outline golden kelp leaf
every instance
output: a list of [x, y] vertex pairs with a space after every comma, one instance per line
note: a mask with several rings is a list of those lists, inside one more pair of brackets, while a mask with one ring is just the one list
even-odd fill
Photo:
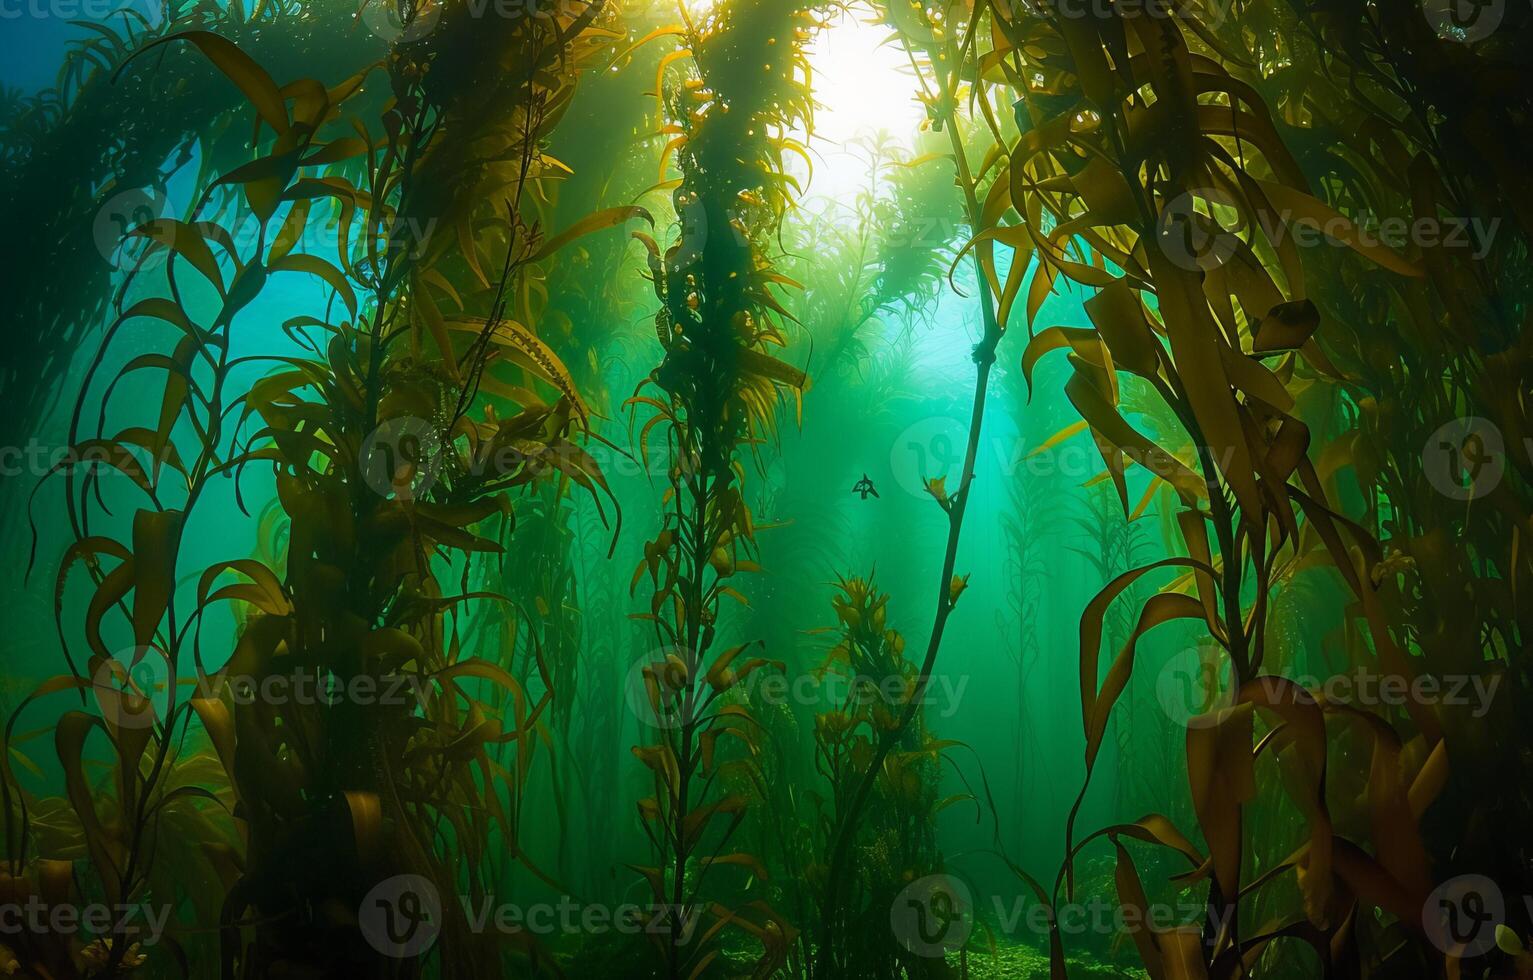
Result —
[[1138, 951], [1143, 965], [1152, 978], [1160, 978], [1164, 972], [1159, 948], [1155, 936], [1148, 923], [1149, 902], [1132, 857], [1124, 846], [1115, 836], [1110, 839], [1116, 851], [1115, 883], [1121, 908], [1133, 913], [1132, 924], [1125, 924]]
[[[542, 379], [550, 383], [568, 399], [583, 422], [591, 417], [589, 407], [581, 396], [571, 374], [556, 354], [533, 333], [515, 321], [502, 320], [495, 323], [488, 338], [501, 347], [520, 355], [520, 361], [533, 368]], [[462, 317], [444, 321], [448, 329], [462, 333], [482, 334], [486, 328], [486, 320], [476, 317]]]
[[1094, 764], [1103, 740], [1112, 708], [1126, 687], [1133, 670], [1138, 640], [1146, 633], [1158, 626], [1177, 619], [1201, 619], [1202, 606], [1191, 597], [1173, 592], [1160, 592], [1145, 602], [1135, 627], [1111, 665], [1091, 706], [1091, 712], [1086, 721], [1086, 757], [1088, 767]]
[[1087, 314], [1111, 352], [1114, 363], [1142, 377], [1154, 378], [1158, 373], [1162, 348], [1151, 328], [1134, 290], [1121, 280], [1115, 280], [1112, 284], [1102, 289], [1084, 304]]
[[110, 902], [118, 902], [121, 897], [121, 871], [97, 810], [93, 792], [84, 771], [84, 743], [91, 731], [102, 724], [98, 718], [80, 711], [69, 711], [60, 718], [55, 729], [55, 745], [64, 776], [65, 790], [85, 837], [87, 849], [99, 883]]
[[1184, 379], [1185, 396], [1202, 433], [1192, 433], [1195, 440], [1200, 435], [1238, 501], [1244, 521], [1260, 527], [1263, 508], [1254, 477], [1251, 454], [1219, 352], [1219, 329], [1213, 318], [1198, 280], [1189, 272], [1176, 266], [1159, 248], [1150, 247], [1148, 256], [1177, 373]]
[[141, 48], [118, 68], [113, 81], [119, 78], [133, 60], [156, 47], [180, 40], [185, 40], [197, 46], [213, 65], [237, 86], [264, 121], [279, 134], [287, 132], [290, 124], [281, 92], [268, 73], [256, 62], [230, 41], [211, 32], [194, 30], [185, 31], [155, 40]]
[[793, 388], [804, 389], [808, 387], [808, 377], [805, 372], [784, 362], [749, 348], [741, 348], [738, 353], [740, 367], [744, 371]]
[[529, 261], [538, 262], [553, 254], [574, 240], [631, 220], [643, 220], [653, 228], [654, 221], [649, 211], [642, 207], [630, 205], [606, 209], [587, 216], [552, 238], [545, 240]]

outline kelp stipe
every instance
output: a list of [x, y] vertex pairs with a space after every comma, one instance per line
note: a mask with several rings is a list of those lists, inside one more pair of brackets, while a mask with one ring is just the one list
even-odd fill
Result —
[[[781, 172], [788, 127], [811, 114], [802, 47], [816, 23], [806, 4], [750, 0], [729, 4], [675, 30], [689, 46], [667, 61], [690, 57], [694, 70], [660, 89], [681, 177], [673, 194], [680, 239], [665, 249], [646, 237], [655, 296], [664, 304], [654, 320], [665, 358], [629, 404], [655, 412], [642, 429], [641, 456], [656, 433], [667, 441], [669, 468], [662, 529], [633, 575], [634, 589], [647, 578], [653, 594], [644, 620], [653, 624], [658, 650], [642, 668], [643, 685], [661, 737], [658, 743], [634, 748], [636, 757], [653, 773], [654, 795], [639, 802], [640, 815], [657, 863], [638, 867], [669, 927], [656, 941], [671, 979], [700, 975], [723, 954], [715, 937], [727, 927], [746, 931], [762, 948], [750, 975], [767, 977], [785, 961], [795, 928], [763, 900], [732, 906], [708, 897], [724, 874], [767, 876], [757, 856], [733, 850], [732, 841], [751, 803], [755, 745], [754, 719], [729, 693], [757, 671], [783, 667], [755, 653], [750, 642], [719, 649], [720, 603], [745, 600], [729, 579], [755, 567], [755, 529], [743, 495], [742, 454], [772, 436], [781, 389], [799, 394], [808, 382], [802, 371], [764, 352], [785, 342], [776, 320], [787, 315], [772, 291], [794, 283], [772, 270], [768, 248], [791, 198], [791, 181]], [[745, 750], [737, 756], [729, 740], [739, 741]]]

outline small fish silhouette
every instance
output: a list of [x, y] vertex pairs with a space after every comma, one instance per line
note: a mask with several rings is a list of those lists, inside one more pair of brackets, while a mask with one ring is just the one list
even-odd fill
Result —
[[852, 489], [852, 493], [860, 493], [861, 499], [866, 500], [870, 495], [875, 498], [880, 497], [873, 483], [865, 472], [861, 479], [856, 483]]

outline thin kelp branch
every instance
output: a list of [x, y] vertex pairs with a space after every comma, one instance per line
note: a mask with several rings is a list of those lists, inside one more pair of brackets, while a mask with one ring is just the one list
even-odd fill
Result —
[[[719, 893], [730, 865], [758, 878], [766, 876], [758, 858], [731, 848], [751, 800], [757, 727], [747, 708], [728, 697], [751, 673], [774, 666], [764, 657], [749, 657], [753, 642], [716, 650], [723, 600], [745, 601], [729, 580], [755, 566], [754, 526], [743, 496], [743, 452], [772, 436], [780, 388], [800, 390], [807, 384], [802, 372], [764, 352], [785, 342], [776, 321], [787, 317], [771, 290], [793, 283], [773, 270], [768, 251], [793, 191], [781, 158], [793, 145], [786, 132], [811, 112], [803, 47], [817, 23], [809, 3], [751, 0], [724, 6], [682, 29], [694, 69], [664, 93], [681, 179], [674, 193], [681, 239], [664, 252], [648, 238], [655, 292], [664, 305], [655, 322], [666, 357], [644, 385], [658, 394], [633, 400], [656, 410], [643, 439], [661, 425], [670, 450], [666, 514], [659, 537], [648, 544], [633, 587], [648, 573], [655, 590], [647, 615], [662, 651], [641, 673], [662, 740], [634, 751], [654, 777], [655, 794], [638, 805], [658, 863], [640, 869], [669, 927], [657, 940], [669, 978], [697, 976], [722, 954], [715, 937], [727, 925], [747, 931], [764, 947], [751, 975], [768, 976], [787, 956], [793, 928], [759, 899], [737, 908], [703, 896]], [[740, 757], [725, 749], [725, 736], [739, 740], [746, 751]]]
[[[977, 464], [990, 376], [1007, 318], [1008, 304], [997, 293], [992, 230], [1000, 215], [982, 204], [980, 178], [971, 166], [958, 109], [965, 85], [977, 66], [969, 60], [973, 40], [963, 29], [972, 27], [956, 8], [946, 8], [938, 18], [923, 8], [893, 21], [922, 83], [922, 96], [935, 129], [946, 130], [973, 240], [963, 251], [975, 250], [977, 302], [981, 315], [982, 335], [973, 352], [976, 379], [963, 462], [957, 487], [950, 491], [942, 479], [934, 480], [927, 489], [946, 513], [948, 526], [933, 624], [928, 643], [912, 689], [893, 726], [882, 733], [833, 834], [827, 862], [828, 873], [816, 970], [825, 976], [836, 973], [842, 952], [836, 932], [855, 910], [844, 909], [840, 893], [853, 842], [863, 810], [891, 752], [916, 716], [931, 679], [952, 612], [968, 581], [956, 574], [958, 549]], [[984, 113], [990, 113], [984, 92], [974, 93], [974, 105], [985, 102]], [[1019, 248], [1013, 267], [1027, 263]]]

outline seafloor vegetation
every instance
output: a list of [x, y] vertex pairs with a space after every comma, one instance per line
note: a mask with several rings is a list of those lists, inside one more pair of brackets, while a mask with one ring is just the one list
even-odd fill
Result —
[[[49, 89], [6, 89], [0, 104], [6, 486], [0, 975], [35, 977], [795, 977], [1481, 978], [1533, 976], [1533, 735], [1530, 354], [1533, 9], [1498, 0], [375, 0], [169, 0], [82, 20]], [[909, 124], [846, 127], [892, 97]]]

